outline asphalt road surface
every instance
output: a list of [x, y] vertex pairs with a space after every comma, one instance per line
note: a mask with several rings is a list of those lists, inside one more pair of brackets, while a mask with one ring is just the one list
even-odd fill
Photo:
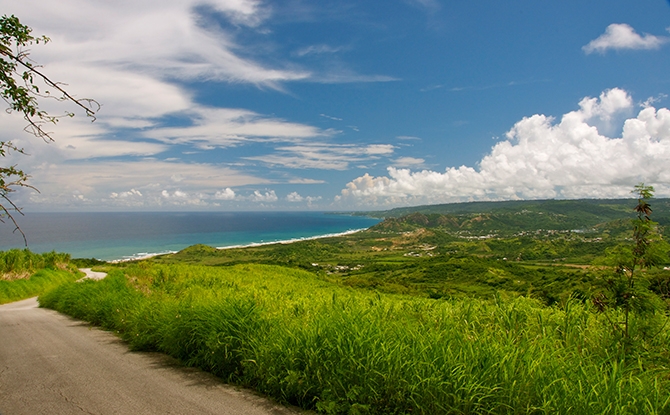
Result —
[[103, 272], [100, 272], [92, 271], [91, 268], [80, 268], [80, 271], [84, 272], [87, 275], [83, 278], [86, 279], [91, 279], [98, 280], [102, 279], [106, 277], [107, 273]]
[[174, 359], [159, 353], [131, 352], [125, 344], [114, 335], [50, 310], [37, 308], [37, 299], [33, 298], [0, 306], [0, 415], [133, 414], [201, 414], [272, 415], [297, 414], [301, 412], [275, 404], [250, 392], [226, 385], [215, 377], [196, 369], [182, 367]]

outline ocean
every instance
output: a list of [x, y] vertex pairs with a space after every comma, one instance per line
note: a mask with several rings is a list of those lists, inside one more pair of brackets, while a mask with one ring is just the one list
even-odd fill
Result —
[[[220, 248], [295, 240], [340, 234], [368, 228], [380, 220], [366, 217], [333, 214], [324, 212], [152, 212], [100, 213], [32, 213], [16, 218], [26, 236], [29, 249], [39, 253], [53, 251], [70, 253], [73, 258], [95, 258], [108, 261], [129, 259], [177, 251], [195, 244], [204, 244]], [[25, 247], [23, 239], [10, 223], [0, 224], [0, 250]]]

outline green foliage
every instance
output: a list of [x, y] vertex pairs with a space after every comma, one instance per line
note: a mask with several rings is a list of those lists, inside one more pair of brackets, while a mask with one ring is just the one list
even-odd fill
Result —
[[662, 298], [666, 301], [670, 301], [670, 268], [666, 268], [664, 269], [652, 269], [647, 272], [647, 276], [649, 283], [649, 289], [656, 294]]
[[40, 303], [116, 331], [136, 349], [163, 351], [177, 357], [187, 364], [204, 368], [234, 383], [252, 387], [279, 400], [330, 414], [572, 413], [595, 414], [667, 413], [670, 409], [669, 380], [667, 376], [667, 345], [670, 338], [670, 328], [660, 325], [655, 337], [646, 339], [632, 366], [618, 357], [617, 340], [598, 314], [591, 313], [588, 304], [569, 300], [564, 307], [546, 307], [529, 298], [483, 300], [471, 298], [438, 301], [353, 290], [298, 269], [278, 266], [243, 264], [227, 267], [214, 267], [144, 262], [113, 270], [105, 280], [64, 285], [40, 298]]
[[[85, 111], [86, 115], [93, 118], [99, 106], [95, 101], [88, 99], [76, 99], [66, 92], [58, 82], [54, 82], [36, 68], [24, 47], [34, 44], [46, 43], [50, 40], [45, 36], [33, 37], [31, 28], [21, 23], [17, 17], [4, 15], [0, 19], [0, 95], [8, 105], [7, 112], [19, 112], [27, 122], [26, 131], [46, 141], [53, 139], [44, 129], [44, 124], [57, 122], [60, 117], [51, 115], [39, 107], [38, 98], [53, 98], [60, 101], [70, 101]], [[11, 200], [10, 193], [21, 187], [33, 188], [27, 184], [28, 175], [15, 166], [0, 166], [0, 199], [4, 200], [0, 205], [0, 222], [4, 222], [4, 218], [9, 218], [20, 232], [20, 230], [12, 215], [12, 211], [22, 212]], [[9, 151], [23, 153], [22, 149], [16, 147], [9, 141], [0, 141], [0, 157], [5, 157]], [[42, 80], [46, 88], [41, 89], [36, 80]], [[63, 116], [72, 117], [74, 113], [66, 112]]]
[[607, 251], [611, 262], [616, 268], [612, 276], [606, 280], [605, 290], [597, 293], [593, 300], [599, 311], [606, 314], [612, 310], [620, 310], [624, 313], [622, 319], [607, 317], [611, 327], [622, 335], [624, 348], [630, 348], [630, 343], [632, 318], [641, 319], [643, 323], [657, 312], [662, 311], [662, 304], [657, 296], [649, 290], [649, 282], [643, 271], [667, 260], [667, 244], [662, 239], [657, 231], [658, 224], [652, 221], [650, 217], [652, 211], [649, 200], [653, 195], [654, 187], [638, 184], [633, 191], [638, 197], [638, 202], [634, 209], [636, 216], [632, 221], [632, 245], [619, 245]]
[[[627, 216], [629, 212], [629, 199], [611, 199], [607, 200], [587, 199], [585, 200], [547, 200], [525, 201], [481, 202], [458, 203], [401, 208], [377, 212], [364, 212], [368, 216], [383, 218], [396, 218], [407, 217], [418, 213], [430, 217], [434, 215], [447, 217], [459, 224], [473, 218], [486, 219], [483, 226], [489, 226], [488, 230], [496, 229], [496, 226], [508, 226], [514, 224], [516, 230], [533, 229], [580, 229]], [[662, 215], [667, 216], [669, 200], [665, 199], [659, 206], [663, 211]]]
[[69, 268], [70, 254], [52, 252], [41, 254], [36, 254], [26, 249], [24, 250], [13, 249], [8, 251], [0, 251], [0, 304], [23, 299], [37, 295], [62, 283], [72, 281], [75, 277], [75, 272]]
[[13, 279], [6, 274], [15, 274], [32, 273], [42, 268], [63, 269], [68, 266], [70, 259], [70, 255], [66, 253], [58, 253], [53, 251], [48, 253], [38, 254], [34, 253], [27, 249], [21, 250], [17, 249], [13, 249], [8, 251], [0, 251], [0, 276], [5, 276], [0, 279]]
[[0, 304], [8, 303], [39, 295], [65, 283], [74, 281], [77, 277], [75, 273], [63, 270], [45, 268], [38, 271], [29, 277], [10, 281], [6, 280], [0, 280]]
[[[116, 331], [136, 349], [163, 351], [236, 383], [256, 388], [281, 400], [326, 413], [662, 413], [670, 412], [667, 371], [669, 328], [659, 295], [670, 296], [668, 271], [645, 269], [645, 282], [635, 283], [636, 296], [627, 301], [626, 285], [611, 286], [619, 300], [605, 313], [593, 313], [593, 286], [600, 281], [607, 286], [621, 258], [635, 258], [630, 241], [630, 209], [618, 201], [582, 202], [577, 210], [585, 219], [577, 229], [570, 201], [545, 201], [532, 213], [523, 202], [517, 210], [457, 213], [451, 216], [430, 212], [389, 220], [372, 229], [347, 236], [249, 248], [220, 250], [201, 245], [135, 264], [115, 265], [108, 281], [68, 285], [42, 297], [41, 302]], [[648, 262], [663, 263], [667, 247], [658, 227], [652, 226], [645, 252]], [[621, 347], [622, 333], [611, 328], [626, 319], [626, 303], [636, 316], [628, 321], [626, 348]], [[528, 219], [525, 230], [513, 230], [518, 222]]]
[[104, 266], [108, 264], [107, 262], [94, 258], [74, 258], [69, 261], [72, 265], [78, 268], [90, 268], [100, 266]]

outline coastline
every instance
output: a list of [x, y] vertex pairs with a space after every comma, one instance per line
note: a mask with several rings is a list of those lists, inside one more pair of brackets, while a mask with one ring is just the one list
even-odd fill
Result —
[[[254, 242], [246, 244], [242, 244], [226, 246], [214, 247], [218, 250], [245, 248], [277, 244], [288, 244], [302, 241], [319, 239], [333, 237], [344, 236], [356, 233], [367, 229], [369, 228], [360, 228], [337, 233], [332, 233], [307, 237], [293, 238], [285, 240]], [[126, 256], [120, 259], [110, 260], [104, 261], [111, 264], [137, 261], [159, 256], [173, 254], [180, 251], [163, 251], [165, 252], [153, 253], [138, 253], [131, 256]]]

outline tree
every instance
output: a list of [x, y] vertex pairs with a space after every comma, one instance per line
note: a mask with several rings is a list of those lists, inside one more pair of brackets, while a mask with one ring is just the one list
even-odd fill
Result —
[[[0, 94], [7, 104], [7, 113], [17, 112], [22, 114], [27, 123], [25, 131], [47, 142], [54, 141], [49, 132], [44, 129], [47, 124], [56, 124], [61, 117], [72, 117], [75, 113], [67, 112], [58, 116], [51, 115], [39, 107], [38, 98], [43, 99], [51, 98], [60, 101], [69, 101], [80, 107], [94, 122], [96, 113], [100, 107], [96, 100], [75, 98], [64, 89], [64, 84], [53, 81], [40, 71], [29, 57], [29, 51], [25, 49], [29, 45], [50, 42], [46, 36], [36, 37], [31, 35], [32, 29], [21, 23], [17, 17], [3, 15], [0, 19]], [[23, 236], [24, 241], [27, 246], [27, 240], [17, 223], [12, 213], [23, 214], [21, 210], [9, 197], [18, 188], [35, 188], [28, 184], [29, 175], [15, 165], [0, 165], [0, 222], [4, 223], [7, 218]], [[23, 149], [17, 147], [10, 141], [0, 141], [0, 157], [5, 157], [11, 152], [24, 153]], [[38, 85], [38, 81], [44, 85], [43, 89]]]
[[[634, 209], [636, 216], [632, 221], [632, 244], [617, 246], [609, 252], [615, 266], [614, 276], [606, 281], [606, 290], [594, 296], [593, 301], [598, 310], [605, 314], [615, 331], [620, 332], [626, 344], [630, 338], [631, 318], [634, 314], [640, 317], [651, 314], [658, 308], [655, 296], [648, 290], [647, 283], [643, 270], [653, 267], [665, 260], [667, 245], [662, 239], [658, 231], [658, 224], [650, 219], [652, 211], [649, 201], [653, 196], [654, 188], [640, 183], [634, 187], [633, 193], [637, 195], [638, 202]], [[620, 310], [623, 315], [619, 320], [616, 316], [609, 317], [608, 311]]]

